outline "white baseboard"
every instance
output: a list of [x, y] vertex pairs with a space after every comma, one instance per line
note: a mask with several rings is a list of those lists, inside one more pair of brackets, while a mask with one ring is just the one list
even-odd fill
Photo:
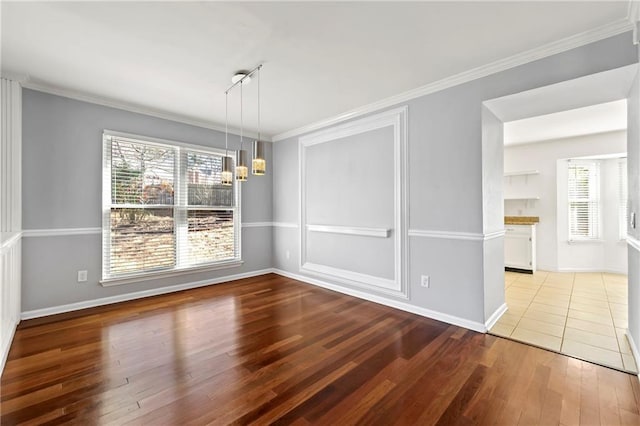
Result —
[[501, 317], [508, 309], [507, 304], [503, 303], [489, 318], [485, 323], [485, 326], [486, 330], [490, 330]]
[[447, 314], [420, 307], [403, 302], [394, 300], [353, 289], [331, 284], [321, 280], [305, 276], [274, 268], [272, 272], [282, 276], [286, 277], [348, 295], [415, 314], [432, 319], [458, 326], [482, 333], [486, 333], [487, 330], [484, 324]]
[[193, 282], [130, 293], [68, 304], [45, 308], [22, 312], [21, 317], [23, 320], [42, 317], [57, 314], [69, 312], [83, 309], [111, 304], [153, 296], [164, 294], [226, 282], [246, 278], [263, 275], [274, 271], [270, 268], [249, 272]]
[[1, 343], [0, 364], [0, 377], [1, 377], [4, 369], [11, 346], [15, 334], [16, 328], [19, 322], [20, 321], [13, 321], [13, 323], [8, 325], [6, 332], [8, 332], [4, 339]]
[[557, 271], [552, 271], [550, 272], [573, 273], [606, 273], [621, 274], [625, 275], [629, 272], [625, 270], [619, 270], [608, 268], [558, 268]]
[[[628, 329], [626, 329], [625, 331], [626, 337], [627, 335], [628, 342], [632, 352], [636, 366], [640, 366], [640, 353]], [[640, 378], [640, 374], [638, 374], [639, 379]]]

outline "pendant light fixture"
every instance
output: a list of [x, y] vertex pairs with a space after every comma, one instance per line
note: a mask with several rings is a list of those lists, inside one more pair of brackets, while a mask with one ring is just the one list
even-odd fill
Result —
[[225, 94], [225, 113], [226, 117], [225, 122], [225, 155], [222, 160], [221, 184], [225, 186], [231, 186], [233, 182], [232, 163], [232, 159], [228, 155], [228, 91]]
[[252, 175], [264, 175], [266, 172], [266, 168], [265, 151], [264, 142], [259, 139], [261, 139], [260, 116], [260, 71], [261, 67], [259, 66], [257, 76], [257, 107], [258, 129], [258, 138], [254, 142], [253, 152], [252, 167]]
[[247, 83], [250, 80], [246, 79], [240, 82], [240, 149], [237, 153], [236, 164], [235, 173], [236, 171], [236, 179], [239, 181], [246, 181], [248, 176], [247, 157], [247, 152], [243, 148], [243, 85]]
[[246, 181], [248, 176], [247, 152], [244, 148], [243, 121], [243, 85], [249, 83], [253, 74], [257, 72], [258, 82], [257, 95], [258, 137], [254, 142], [252, 164], [252, 174], [257, 175], [264, 175], [266, 171], [265, 150], [264, 142], [260, 140], [261, 138], [260, 123], [260, 72], [262, 64], [250, 71], [241, 71], [236, 73], [232, 78], [232, 85], [225, 91], [226, 103], [225, 148], [225, 156], [223, 160], [222, 185], [232, 185], [233, 180], [232, 165], [232, 158], [228, 156], [228, 94], [236, 85], [240, 85], [240, 148], [236, 154], [236, 165], [235, 170], [236, 180], [241, 181]]

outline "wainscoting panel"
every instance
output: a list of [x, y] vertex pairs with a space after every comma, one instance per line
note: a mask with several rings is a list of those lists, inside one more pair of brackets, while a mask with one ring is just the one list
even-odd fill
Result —
[[388, 111], [302, 137], [299, 141], [300, 204], [300, 253], [299, 266], [301, 271], [347, 285], [407, 298], [406, 267], [406, 211], [406, 166], [407, 143], [406, 134], [407, 107]]

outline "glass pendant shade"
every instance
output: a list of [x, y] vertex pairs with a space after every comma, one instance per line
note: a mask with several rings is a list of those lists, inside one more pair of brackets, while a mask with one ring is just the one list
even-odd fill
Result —
[[241, 181], [246, 181], [248, 176], [247, 157], [247, 150], [239, 150], [237, 153], [236, 165], [235, 169], [236, 175], [236, 180]]
[[252, 166], [252, 175], [264, 175], [266, 172], [266, 163], [264, 151], [264, 142], [257, 140], [254, 143], [253, 155]]
[[232, 161], [230, 157], [225, 156], [222, 160], [221, 184], [225, 186], [231, 186], [233, 182]]

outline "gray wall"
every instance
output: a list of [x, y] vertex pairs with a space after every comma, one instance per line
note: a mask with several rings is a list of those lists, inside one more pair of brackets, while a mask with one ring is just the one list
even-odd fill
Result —
[[[409, 173], [409, 229], [430, 232], [482, 234], [491, 231], [502, 217], [502, 208], [493, 212], [483, 208], [483, 161], [481, 105], [483, 101], [631, 64], [637, 62], [637, 52], [633, 46], [630, 32], [616, 36], [406, 102], [408, 107]], [[499, 271], [484, 270], [483, 241], [470, 241], [452, 237], [444, 239], [413, 235], [409, 240], [409, 303], [417, 307], [429, 309], [481, 324], [494, 312], [484, 312], [500, 301], [488, 301], [485, 309], [484, 279], [495, 280]], [[274, 143], [274, 222], [297, 222], [298, 203], [297, 180], [298, 136]], [[300, 273], [293, 257], [286, 259], [286, 253], [298, 253], [299, 229], [277, 226], [274, 230], [274, 265], [291, 273]], [[431, 275], [431, 288], [421, 288], [419, 282], [421, 273]], [[486, 246], [487, 253], [500, 253], [500, 242]], [[497, 262], [487, 259], [487, 267], [497, 269]], [[484, 158], [486, 165], [493, 161], [489, 158]], [[335, 155], [341, 154], [338, 146]]]
[[[485, 234], [503, 231], [504, 225], [503, 177], [504, 173], [504, 145], [503, 122], [483, 104], [482, 109], [482, 180], [483, 202], [483, 230]], [[483, 241], [483, 271], [484, 293], [484, 319], [485, 323], [505, 302], [504, 279], [504, 236]]]
[[[224, 133], [121, 110], [25, 89], [23, 94], [23, 227], [25, 231], [36, 229], [101, 228], [102, 132], [106, 129], [210, 147], [224, 148]], [[272, 229], [268, 226], [242, 228], [242, 258], [245, 263], [240, 267], [104, 288], [98, 282], [101, 272], [101, 236], [96, 234], [36, 237], [26, 237], [23, 242], [23, 287], [22, 310], [27, 311], [173, 285], [199, 281], [272, 267]], [[270, 222], [272, 218], [272, 177], [271, 144], [267, 143], [268, 168], [266, 177], [251, 176], [242, 186], [242, 222]], [[77, 283], [77, 270], [88, 270], [88, 283]], [[230, 150], [239, 147], [239, 137], [230, 136]]]

